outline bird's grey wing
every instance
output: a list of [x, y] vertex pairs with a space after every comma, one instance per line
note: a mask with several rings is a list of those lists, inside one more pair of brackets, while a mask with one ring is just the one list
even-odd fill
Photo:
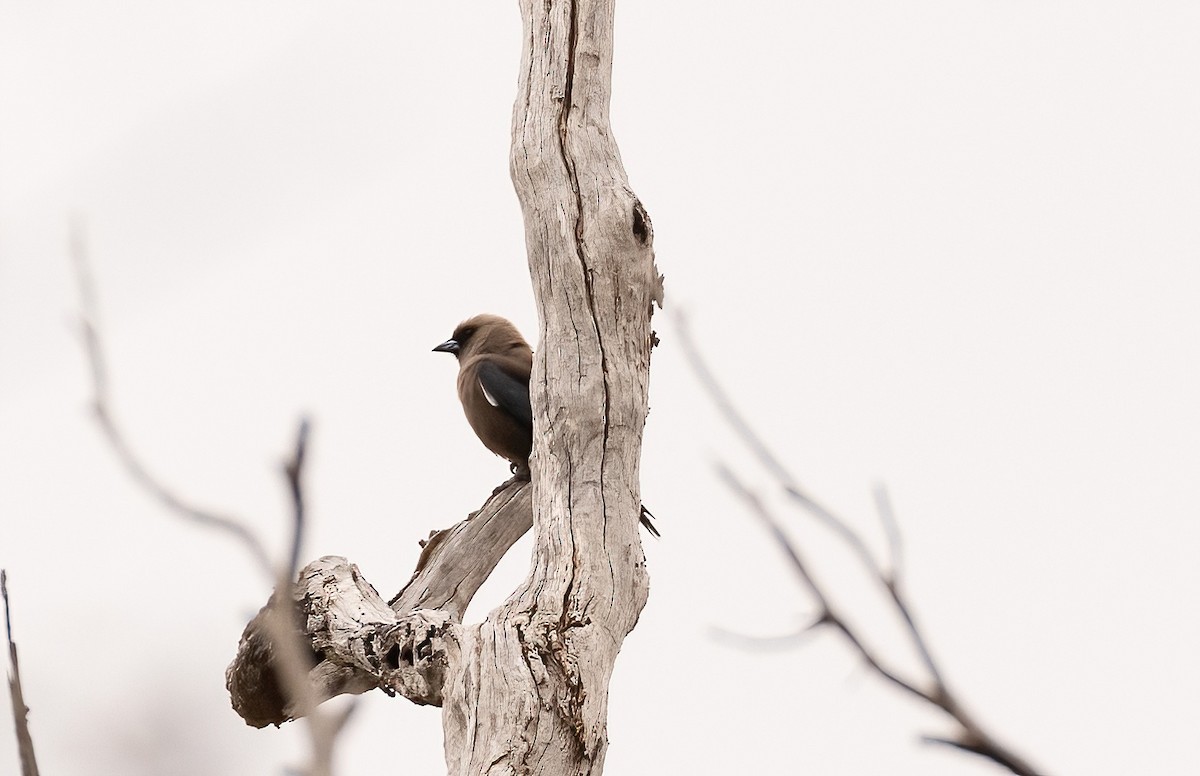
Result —
[[498, 364], [490, 360], [484, 360], [478, 365], [477, 372], [478, 378], [486, 399], [490, 404], [507, 412], [527, 427], [532, 428], [532, 416], [528, 382], [519, 379], [508, 373]]

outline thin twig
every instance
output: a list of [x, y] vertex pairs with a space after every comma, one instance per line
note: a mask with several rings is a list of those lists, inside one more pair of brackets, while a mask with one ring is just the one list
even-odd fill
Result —
[[302, 418], [298, 426], [293, 456], [283, 465], [293, 504], [293, 532], [288, 563], [282, 575], [288, 583], [296, 576], [306, 520], [305, 504], [303, 491], [302, 476], [311, 424], [307, 418]]
[[864, 538], [844, 520], [823, 506], [803, 489], [736, 408], [705, 362], [691, 337], [686, 321], [680, 313], [672, 315], [685, 356], [703, 387], [727, 422], [775, 479], [789, 499], [830, 530], [848, 546], [864, 569], [887, 593], [929, 675], [923, 682], [906, 678], [885, 666], [882, 657], [869, 648], [838, 610], [832, 605], [830, 593], [808, 568], [802, 554], [761, 499], [724, 466], [718, 466], [718, 474], [760, 520], [783, 550], [790, 563], [823, 612], [817, 624], [827, 624], [837, 629], [877, 674], [902, 690], [940, 709], [960, 726], [959, 734], [952, 738], [925, 738], [930, 742], [946, 744], [991, 760], [1020, 776], [1039, 776], [1038, 772], [1021, 757], [998, 742], [969, 715], [949, 688], [903, 593], [900, 584], [901, 556], [901, 536], [886, 492], [880, 486], [875, 493], [876, 506], [887, 537], [890, 554], [890, 567], [886, 570], [870, 551]]
[[[290, 596], [277, 595], [273, 599], [274, 609], [267, 621], [270, 634], [276, 649], [275, 668], [293, 708], [305, 718], [312, 750], [311, 761], [305, 766], [294, 771], [305, 776], [330, 776], [333, 772], [333, 750], [338, 736], [357, 705], [357, 700], [352, 700], [340, 711], [323, 711], [316, 708], [319, 702], [309, 677], [309, 664], [305, 656], [310, 645], [295, 631], [291, 617], [294, 604]], [[292, 456], [284, 462], [283, 469], [292, 502], [292, 533], [288, 561], [281, 568], [277, 591], [290, 590], [297, 573], [305, 528], [307, 522], [303, 480], [311, 422], [303, 417], [298, 425]]]
[[78, 286], [81, 310], [80, 327], [92, 379], [92, 409], [109, 445], [134, 481], [171, 511], [187, 520], [228, 534], [247, 550], [259, 569], [270, 576], [274, 576], [274, 569], [262, 541], [239, 519], [199, 507], [179, 496], [152, 473], [133, 449], [115, 418], [111, 407], [106, 359], [99, 321], [97, 297], [88, 259], [82, 224], [76, 219], [71, 224], [70, 253]]
[[38, 772], [33, 742], [28, 721], [28, 708], [25, 703], [21, 683], [17, 647], [13, 639], [10, 604], [7, 586], [7, 572], [0, 568], [0, 595], [3, 599], [5, 614], [5, 627], [10, 664], [8, 680], [20, 761], [22, 769], [22, 776], [38, 776]]
[[330, 776], [333, 772], [333, 758], [335, 745], [340, 734], [344, 729], [358, 707], [357, 699], [352, 699], [340, 709], [308, 718], [311, 739], [313, 746], [312, 761], [307, 768], [294, 771], [300, 776]]
[[873, 495], [877, 513], [887, 538], [889, 559], [887, 577], [889, 584], [899, 587], [903, 576], [903, 561], [902, 538], [888, 492], [884, 483], [877, 483], [873, 490]]
[[815, 599], [822, 612], [814, 624], [826, 624], [841, 632], [869, 665], [881, 676], [902, 690], [926, 702], [937, 703], [932, 693], [920, 688], [916, 682], [903, 677], [897, 672], [885, 666], [882, 658], [869, 648], [832, 603], [828, 592], [812, 573], [798, 548], [783, 529], [781, 524], [756, 493], [750, 489], [727, 468], [717, 465], [718, 474], [732, 491], [744, 501], [751, 513], [760, 519], [787, 557], [792, 567]]
[[299, 561], [306, 521], [303, 475], [310, 425], [306, 418], [300, 422], [292, 455], [283, 465], [293, 506], [293, 519], [288, 556], [276, 569], [261, 540], [239, 519], [200, 508], [178, 496], [155, 476], [135, 453], [115, 419], [111, 407], [106, 359], [99, 323], [97, 296], [90, 268], [82, 226], [77, 220], [72, 223], [70, 253], [78, 284], [81, 308], [81, 328], [92, 379], [93, 410], [106, 439], [135, 482], [155, 497], [171, 512], [195, 523], [218, 530], [232, 537], [248, 551], [260, 570], [275, 580], [276, 589], [267, 623], [272, 649], [271, 665], [290, 702], [307, 717], [314, 760], [304, 771], [311, 776], [329, 776], [332, 772], [332, 748], [337, 734], [345, 725], [354, 705], [333, 716], [317, 713], [313, 687], [308, 676], [311, 647], [304, 634], [296, 630], [291, 592]]
[[747, 634], [715, 626], [709, 628], [709, 634], [714, 640], [735, 645], [748, 650], [767, 652], [791, 650], [814, 636], [819, 626], [825, 624], [823, 620], [816, 620], [793, 632], [779, 635], [759, 636]]
[[876, 576], [882, 576], [882, 570], [862, 538], [847, 525], [806, 491], [754, 430], [746, 419], [736, 408], [732, 400], [716, 378], [701, 355], [691, 335], [689, 326], [683, 313], [676, 311], [671, 314], [684, 355], [700, 383], [726, 421], [759, 461], [778, 482], [787, 496], [804, 508], [851, 547], [863, 565]]
[[921, 739], [925, 743], [949, 746], [993, 761], [1020, 776], [1038, 776], [1038, 772], [1034, 770], [1032, 766], [1015, 754], [1002, 748], [997, 748], [996, 742], [988, 741], [984, 742], [967, 740], [960, 740], [931, 736], [926, 736]]

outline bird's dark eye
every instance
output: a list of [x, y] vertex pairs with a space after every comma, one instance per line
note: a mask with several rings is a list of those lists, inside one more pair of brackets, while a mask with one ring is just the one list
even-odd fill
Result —
[[473, 327], [468, 327], [456, 333], [454, 339], [459, 342], [460, 345], [464, 345], [477, 330]]

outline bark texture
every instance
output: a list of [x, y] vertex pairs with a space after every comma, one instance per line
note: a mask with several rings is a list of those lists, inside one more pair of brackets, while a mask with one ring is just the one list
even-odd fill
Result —
[[661, 299], [661, 281], [654, 267], [650, 221], [628, 185], [609, 123], [614, 2], [597, 0], [521, 1], [525, 46], [514, 113], [511, 170], [524, 215], [529, 263], [541, 321], [531, 386], [536, 440], [531, 460], [536, 548], [530, 576], [514, 596], [479, 626], [464, 630], [462, 673], [448, 680], [443, 709], [450, 773], [596, 774], [602, 771], [606, 744], [607, 690], [617, 652], [644, 607], [649, 587], [638, 531], [640, 507], [639, 466], [647, 397], [652, 301]]
[[[303, 567], [288, 597], [277, 592], [243, 631], [237, 654], [225, 674], [234, 710], [251, 726], [278, 725], [304, 715], [304, 704], [316, 704], [341, 694], [357, 694], [376, 688], [404, 695], [416, 703], [440, 705], [447, 651], [453, 651], [460, 619], [471, 599], [510, 547], [529, 530], [532, 520], [530, 483], [512, 480], [496, 490], [481, 509], [451, 528], [433, 533], [425, 544], [410, 582], [386, 605], [357, 567], [339, 556], [326, 556]], [[281, 674], [307, 673], [307, 697], [293, 699], [280, 682]], [[299, 640], [302, 665], [288, 667], [277, 640], [290, 637]], [[282, 608], [283, 617], [271, 617]]]
[[[613, 0], [520, 0], [525, 35], [515, 108], [510, 168], [525, 220], [528, 260], [541, 322], [531, 384], [534, 431], [531, 483], [511, 482], [500, 488], [476, 515], [428, 540], [412, 581], [387, 605], [345, 558], [327, 557], [305, 567], [295, 588], [249, 624], [226, 678], [236, 708], [251, 725], [279, 724], [308, 708], [289, 704], [274, 679], [275, 632], [263, 624], [285, 619], [267, 616], [273, 606], [289, 606], [296, 633], [311, 650], [310, 703], [342, 693], [378, 688], [443, 708], [446, 762], [451, 776], [484, 774], [593, 775], [602, 773], [605, 755], [608, 687], [617, 653], [645, 605], [649, 586], [639, 533], [641, 437], [646, 417], [652, 305], [662, 302], [662, 284], [654, 264], [651, 221], [629, 187], [609, 124], [613, 18]], [[530, 573], [518, 590], [479, 625], [459, 623], [468, 602], [501, 556], [533, 524], [537, 538]]]

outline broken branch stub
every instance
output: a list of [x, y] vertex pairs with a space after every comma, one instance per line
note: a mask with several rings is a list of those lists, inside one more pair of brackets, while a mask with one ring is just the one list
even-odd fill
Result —
[[[288, 598], [290, 618], [273, 618], [281, 599], [276, 593], [244, 630], [237, 653], [226, 674], [233, 707], [248, 724], [259, 728], [304, 716], [304, 703], [317, 704], [341, 694], [359, 694], [377, 687], [420, 704], [441, 706], [446, 666], [457, 658], [460, 620], [471, 599], [505, 553], [532, 525], [529, 482], [511, 481], [497, 489], [480, 510], [449, 529], [437, 532], [426, 542], [411, 581], [387, 604], [354, 564], [339, 556], [325, 556], [302, 568]], [[309, 696], [302, 701], [289, 699], [278, 678], [280, 655], [278, 638], [298, 638], [305, 648]], [[290, 623], [286, 629], [273, 624], [280, 622]]]

